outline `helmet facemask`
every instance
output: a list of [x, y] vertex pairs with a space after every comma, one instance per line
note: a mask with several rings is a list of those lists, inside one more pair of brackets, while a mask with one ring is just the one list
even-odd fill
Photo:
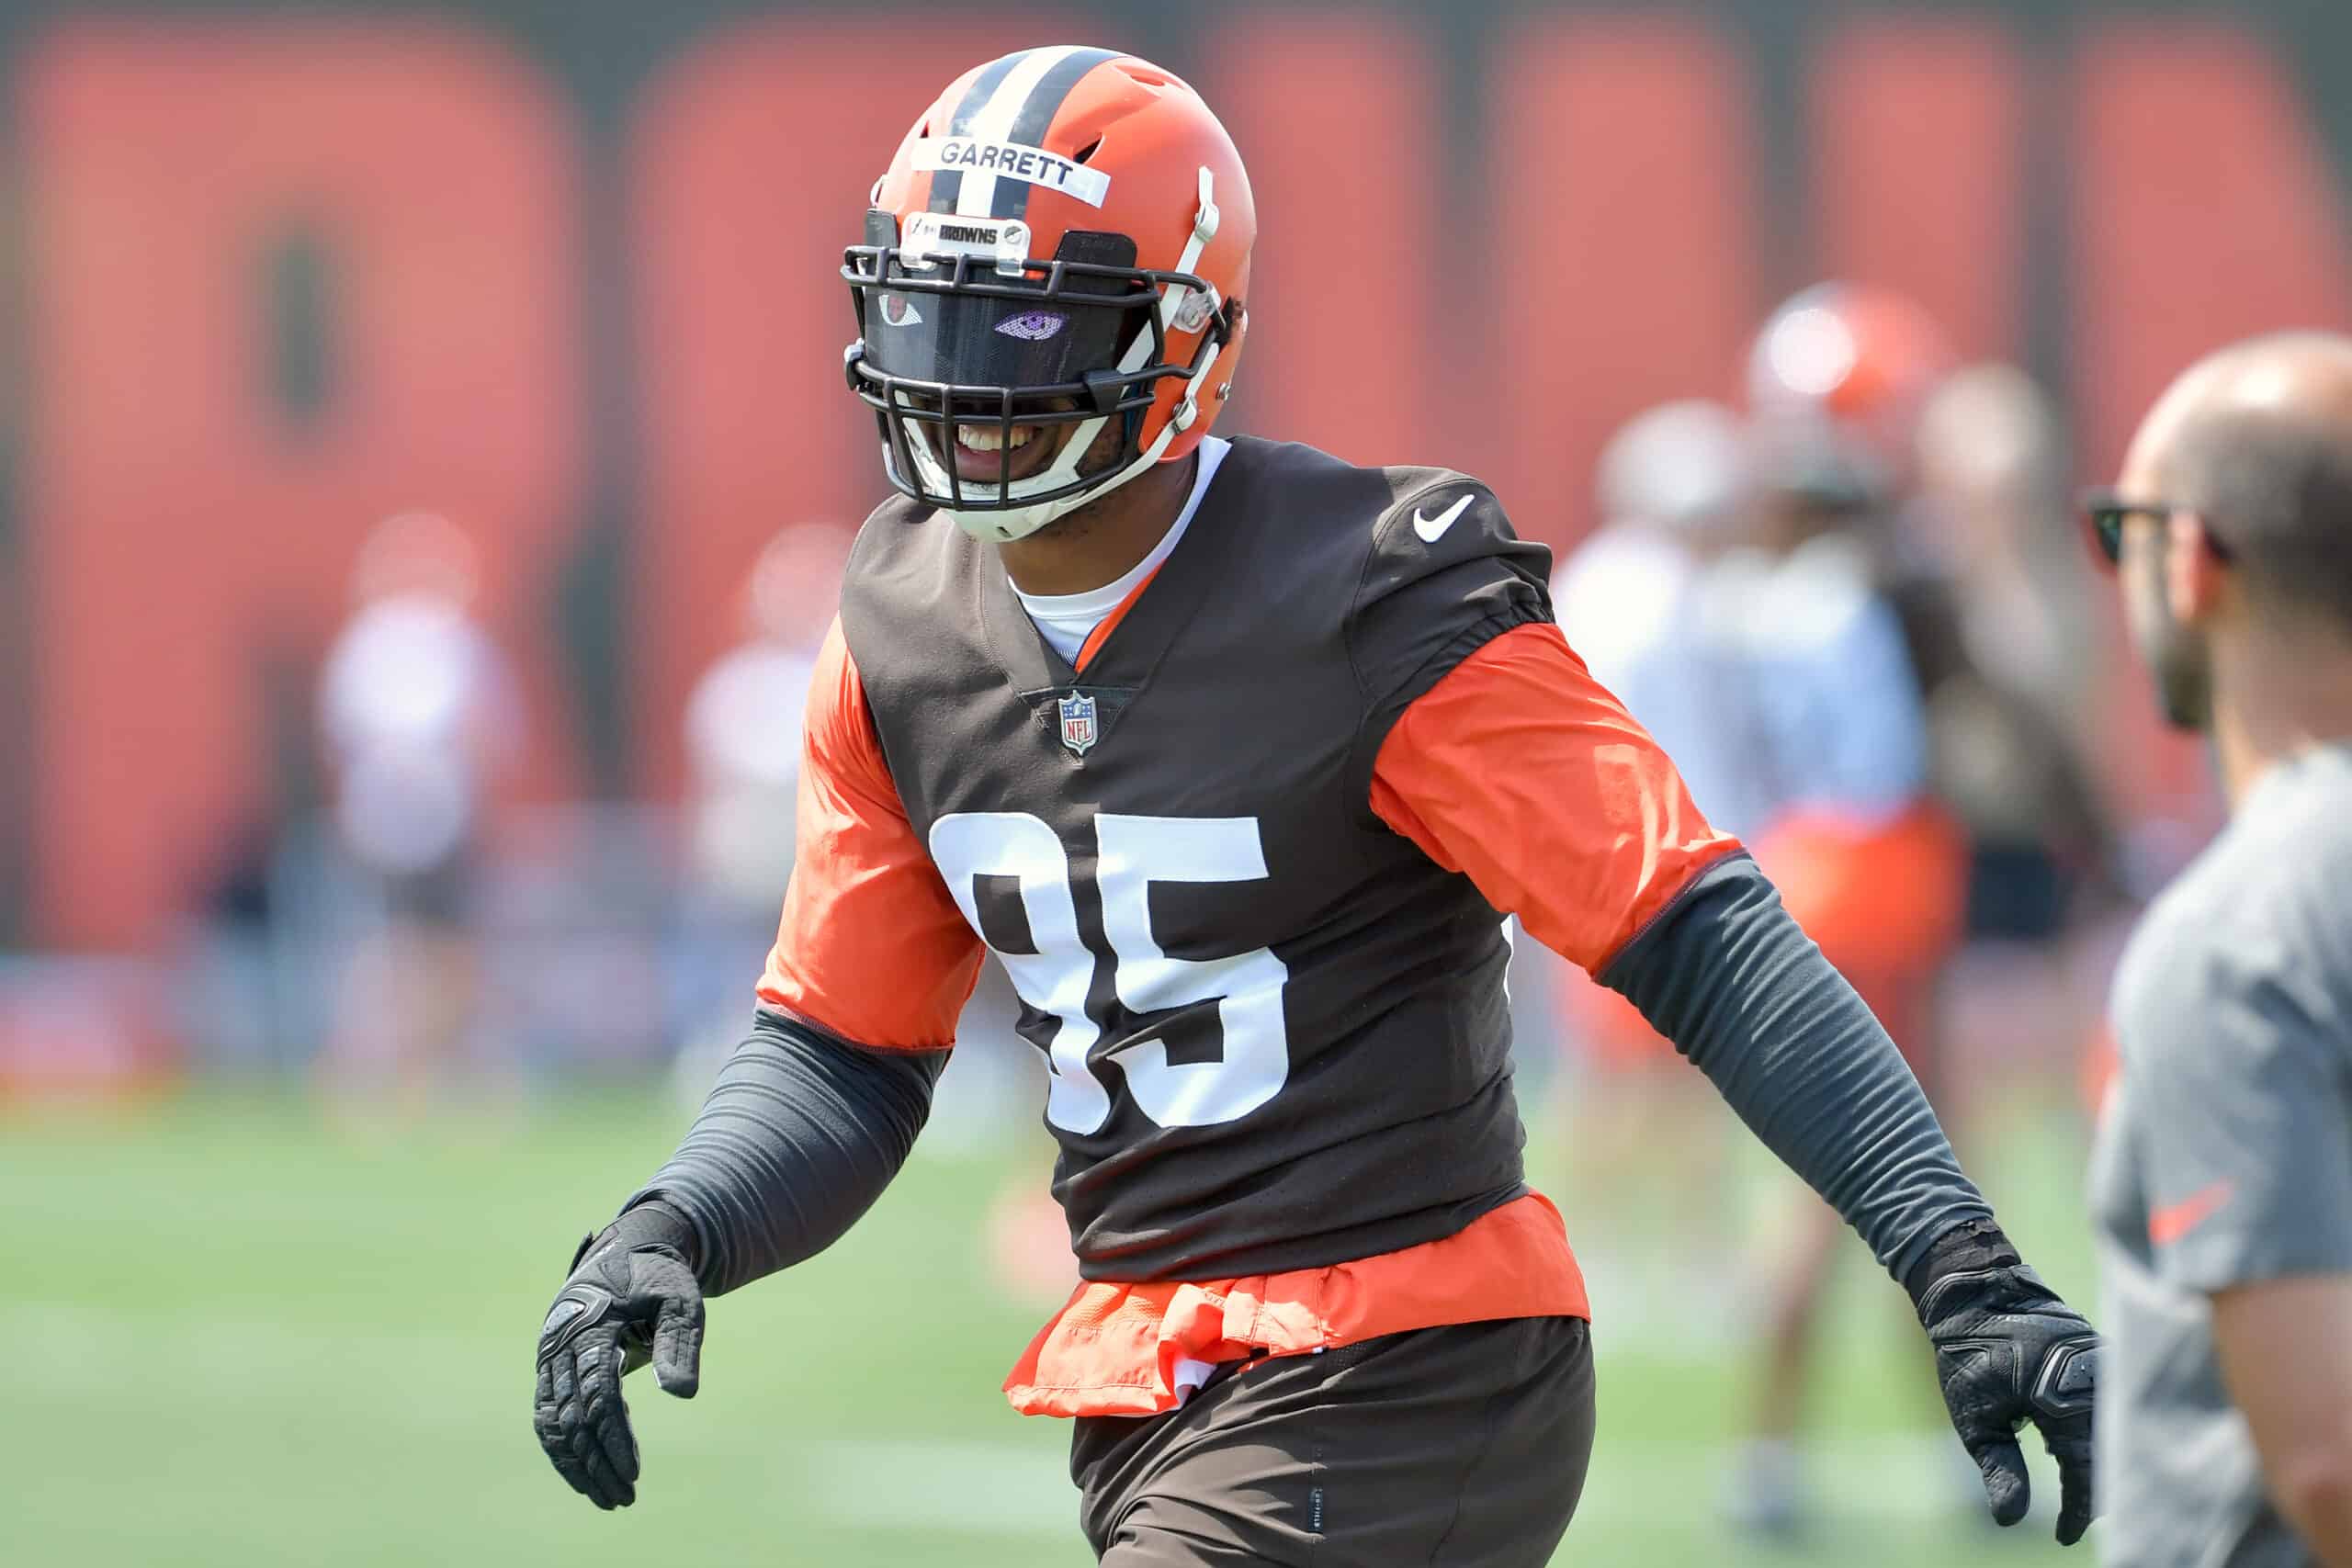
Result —
[[[1231, 310], [1207, 281], [1185, 272], [1137, 268], [1135, 241], [1123, 234], [1080, 231], [1066, 232], [1050, 261], [1028, 258], [1028, 230], [1018, 220], [913, 213], [902, 237], [889, 211], [868, 212], [867, 243], [847, 250], [842, 274], [852, 291], [860, 335], [845, 354], [849, 385], [876, 412], [888, 477], [903, 494], [951, 514], [971, 534], [999, 542], [1020, 538], [1124, 483], [1150, 466], [1194, 416], [1193, 395], [1231, 335]], [[956, 457], [966, 428], [996, 430], [996, 478], [979, 481], [959, 474]], [[1014, 433], [1024, 426], [1044, 441], [1070, 426], [1066, 441], [1041, 470], [1022, 476]], [[1147, 418], [1168, 378], [1186, 382], [1183, 397], [1151, 441], [1143, 439]], [[1088, 473], [1079, 468], [1109, 421], [1120, 431], [1114, 456]], [[1170, 332], [1200, 333], [1190, 365], [1169, 361]]]

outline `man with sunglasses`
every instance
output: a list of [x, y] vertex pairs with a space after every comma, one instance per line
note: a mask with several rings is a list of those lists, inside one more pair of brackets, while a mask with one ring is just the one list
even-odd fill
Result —
[[2170, 723], [2210, 735], [2233, 820], [2152, 908], [2120, 968], [2113, 1006], [2123, 1066], [2103, 1117], [2093, 1177], [2113, 1360], [2097, 1439], [2110, 1560], [2142, 1568], [2261, 1568], [2352, 1563], [2352, 339], [2300, 333], [2242, 343], [2192, 367], [2164, 395], [2133, 439], [2117, 491], [2091, 494], [2086, 509], [2105, 556], [2120, 569], [2129, 626]]

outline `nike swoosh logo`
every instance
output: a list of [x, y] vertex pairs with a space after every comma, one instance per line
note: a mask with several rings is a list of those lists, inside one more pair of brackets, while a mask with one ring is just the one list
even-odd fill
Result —
[[2233, 1190], [2233, 1183], [2225, 1179], [2213, 1182], [2177, 1202], [2152, 1210], [2148, 1221], [2148, 1233], [2152, 1244], [2162, 1247], [2180, 1240], [2230, 1200]]
[[1416, 533], [1424, 542], [1435, 543], [1448, 531], [1460, 515], [1471, 503], [1473, 496], [1465, 494], [1434, 518], [1425, 516], [1417, 506], [1412, 522]]

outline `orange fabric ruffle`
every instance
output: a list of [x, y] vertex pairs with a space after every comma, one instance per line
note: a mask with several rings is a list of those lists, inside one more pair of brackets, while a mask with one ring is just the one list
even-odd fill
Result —
[[1385, 1255], [1326, 1267], [1216, 1281], [1084, 1282], [1033, 1340], [1004, 1382], [1004, 1393], [1021, 1414], [1065, 1416], [1150, 1416], [1174, 1408], [1209, 1367], [1258, 1355], [1295, 1356], [1415, 1329], [1520, 1316], [1590, 1316], [1587, 1290], [1556, 1208], [1532, 1191], [1491, 1212], [1454, 1235]]

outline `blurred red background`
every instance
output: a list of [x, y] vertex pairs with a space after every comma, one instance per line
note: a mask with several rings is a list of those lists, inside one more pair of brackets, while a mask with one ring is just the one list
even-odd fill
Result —
[[[1263, 231], [1238, 425], [1376, 462], [1445, 461], [1492, 479], [1524, 533], [1563, 547], [1589, 527], [1591, 459], [1620, 421], [1666, 397], [1732, 393], [1747, 333], [1777, 297], [1822, 275], [1891, 284], [1927, 303], [1965, 354], [2025, 363], [2070, 409], [2080, 474], [2103, 476], [2144, 403], [2191, 356], [2235, 335], [2288, 323], [2352, 326], [2345, 200], [2352, 101], [2313, 90], [2318, 60], [2352, 58], [2351, 23], [2288, 3], [2217, 16], [2018, 4], [1918, 12], [1758, 2], [1663, 16], [1573, 8], [1293, 6], [999, 12], [917, 7], [754, 14], [723, 4], [532, 6], [498, 8], [17, 19], [6, 33], [17, 342], [6, 388], [6, 656], [0, 907], [21, 946], [107, 951], [150, 942], [232, 834], [309, 806], [308, 674], [343, 613], [358, 543], [387, 513], [424, 506], [455, 517], [483, 545], [486, 616], [521, 667], [534, 718], [516, 798], [673, 797], [682, 782], [678, 715], [695, 674], [734, 637], [744, 571], [780, 525], [815, 518], [852, 526], [883, 492], [867, 416], [840, 384], [850, 316], [834, 272], [873, 179], [907, 121], [960, 68], [1009, 49], [1069, 37], [1135, 49], [1186, 74], [1225, 115], [1254, 172]], [[2137, 688], [2110, 707], [2109, 773], [2126, 807], [2170, 808], [2204, 787], [2195, 755], [2154, 735]]]

